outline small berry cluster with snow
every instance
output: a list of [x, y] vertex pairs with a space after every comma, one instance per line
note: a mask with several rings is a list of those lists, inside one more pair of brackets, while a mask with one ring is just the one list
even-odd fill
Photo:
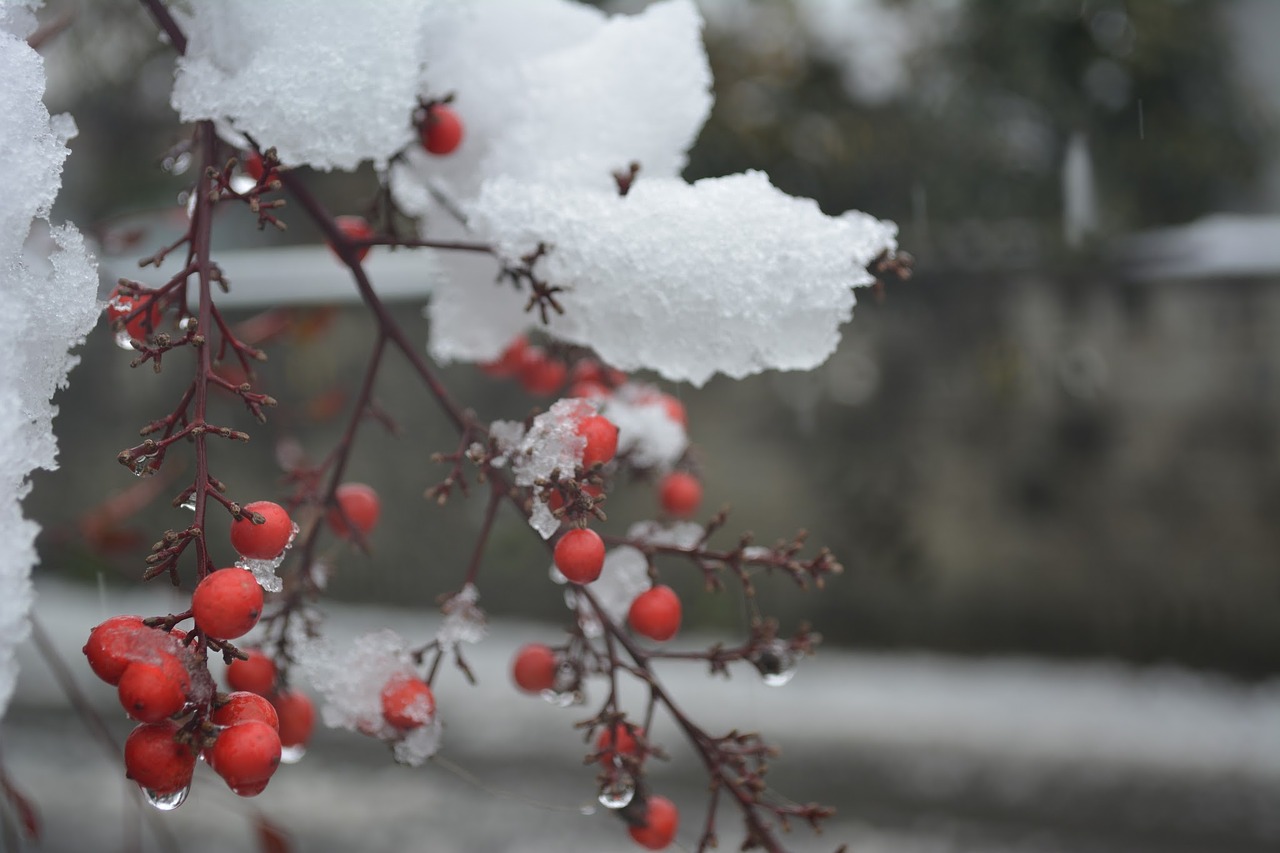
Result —
[[[797, 818], [817, 827], [831, 809], [770, 796], [764, 778], [774, 749], [756, 733], [712, 734], [682, 713], [651, 666], [663, 656], [706, 662], [714, 674], [752, 668], [768, 684], [782, 685], [819, 638], [804, 625], [787, 638], [761, 608], [752, 577], [767, 571], [816, 587], [841, 568], [825, 548], [805, 557], [804, 535], [763, 548], [744, 535], [725, 547], [712, 543], [728, 522], [727, 509], [704, 517], [704, 485], [682, 400], [630, 372], [701, 385], [713, 376], [813, 368], [832, 353], [861, 288], [896, 250], [894, 225], [857, 212], [827, 217], [812, 201], [786, 196], [757, 171], [687, 183], [679, 176], [713, 101], [699, 15], [691, 0], [661, 0], [636, 15], [611, 15], [570, 0], [410, 0], [363, 15], [317, 15], [306, 0], [192, 0], [177, 7], [140, 0], [179, 56], [171, 104], [194, 128], [191, 150], [198, 160], [183, 237], [143, 260], [157, 278], [120, 281], [101, 311], [136, 366], [170, 367], [187, 356], [191, 380], [175, 405], [142, 427], [143, 440], [117, 456], [133, 475], [152, 476], [189, 447], [196, 470], [173, 500], [187, 515], [153, 545], [142, 576], [191, 588], [190, 608], [176, 614], [116, 617], [92, 630], [84, 654], [139, 726], [125, 743], [125, 769], [158, 808], [175, 808], [187, 794], [198, 754], [242, 797], [261, 794], [279, 765], [303, 757], [317, 713], [301, 683], [320, 693], [322, 721], [387, 743], [396, 761], [417, 767], [442, 749], [437, 676], [445, 660], [475, 681], [465, 648], [486, 638], [486, 617], [479, 604], [486, 546], [499, 512], [515, 512], [536, 531], [572, 614], [563, 642], [524, 644], [510, 667], [516, 689], [562, 706], [585, 705], [595, 682], [606, 690], [584, 728], [599, 799], [644, 849], [664, 849], [679, 837], [678, 806], [651, 787], [646, 767], [677, 749], [693, 750], [707, 769], [712, 797], [697, 848], [715, 846], [718, 800], [739, 808], [748, 846], [782, 850], [776, 833]], [[263, 229], [296, 215], [313, 222], [352, 281], [377, 333], [363, 381], [349, 401], [338, 444], [316, 463], [300, 449], [280, 455], [284, 486], [274, 500], [235, 501], [236, 487], [210, 471], [209, 443], [249, 441], [250, 434], [209, 420], [208, 400], [218, 394], [237, 401], [259, 422], [275, 404], [254, 371], [260, 338], [223, 317], [214, 291], [229, 286], [210, 250], [217, 212], [239, 207]], [[446, 590], [435, 634], [415, 642], [381, 629], [338, 649], [325, 638], [319, 605], [328, 575], [349, 560], [373, 560], [382, 504], [377, 488], [344, 477], [367, 423], [393, 424], [373, 398], [374, 383], [389, 352], [398, 353], [459, 435], [458, 449], [433, 457], [449, 470], [426, 494], [439, 503], [480, 490], [488, 499], [470, 564], [437, 583]], [[430, 285], [431, 358], [475, 362], [489, 376], [551, 401], [544, 411], [484, 420], [458, 401], [384, 303], [365, 263], [385, 246], [420, 252]], [[711, 595], [735, 587], [748, 615], [740, 643], [664, 653], [683, 636], [680, 574], [692, 573]], [[367, 160], [376, 167], [375, 216], [331, 211], [310, 191], [302, 168], [351, 170]], [[43, 115], [19, 128], [29, 173], [55, 178], [66, 135]], [[22, 210], [0, 207], [0, 262], [18, 253], [32, 217], [47, 214], [51, 182], [46, 179]], [[608, 497], [625, 488], [651, 489], [655, 518], [635, 520], [622, 536], [609, 532]], [[54, 277], [61, 288], [82, 287], [88, 265], [73, 230], [55, 231]], [[223, 567], [206, 532], [211, 512], [227, 512], [236, 564]], [[83, 332], [83, 297], [53, 326], [60, 346]], [[650, 741], [656, 714], [674, 717], [688, 744]], [[649, 691], [646, 706], [622, 708], [617, 683], [630, 677]], [[45, 401], [67, 365], [20, 369], [41, 379], [35, 399]], [[0, 41], [0, 68], [32, 63], [7, 30]], [[484, 282], [452, 262], [455, 254], [486, 263]], [[207, 664], [221, 655], [231, 692], [219, 691]], [[51, 456], [45, 407], [32, 440]], [[179, 272], [160, 271], [169, 255], [185, 257]], [[415, 234], [396, 229], [397, 215], [415, 218]], [[20, 79], [31, 90], [41, 77], [29, 67]]]

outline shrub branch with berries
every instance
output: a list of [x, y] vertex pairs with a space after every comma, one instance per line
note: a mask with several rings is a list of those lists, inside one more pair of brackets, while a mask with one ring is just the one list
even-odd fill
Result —
[[[755, 576], [772, 572], [817, 589], [842, 568], [827, 550], [809, 551], [803, 533], [768, 547], [729, 533], [727, 511], [704, 515], [704, 485], [690, 448], [684, 406], [634, 371], [700, 386], [712, 376], [813, 368], [832, 352], [855, 303], [854, 291], [906, 273], [893, 225], [854, 211], [830, 218], [811, 201], [785, 196], [757, 171], [687, 183], [678, 176], [712, 102], [698, 14], [689, 0], [664, 0], [633, 16], [612, 16], [567, 0], [398, 3], [336, 21], [305, 0], [193, 0], [180, 6], [141, 0], [178, 57], [172, 102], [192, 128], [195, 170], [185, 234], [142, 260], [161, 277], [119, 280], [103, 312], [136, 366], [189, 371], [192, 378], [167, 414], [139, 426], [144, 440], [119, 452], [119, 462], [139, 477], [159, 473], [178, 454], [189, 456], [195, 473], [172, 497], [190, 516], [155, 542], [141, 575], [191, 590], [190, 606], [177, 613], [117, 616], [92, 629], [84, 650], [94, 674], [118, 689], [121, 706], [139, 724], [124, 745], [125, 770], [159, 809], [182, 804], [201, 756], [236, 794], [257, 796], [281, 765], [301, 759], [316, 719], [386, 742], [397, 761], [419, 766], [441, 750], [443, 728], [434, 693], [440, 667], [449, 662], [473, 680], [500, 676], [471, 668], [463, 648], [486, 636], [480, 601], [486, 545], [499, 513], [518, 514], [545, 546], [552, 582], [563, 584], [571, 616], [561, 644], [528, 643], [514, 653], [510, 675], [517, 689], [566, 707], [583, 707], [594, 683], [605, 697], [565, 720], [583, 731], [600, 803], [617, 814], [638, 846], [661, 850], [682, 836], [699, 851], [714, 847], [729, 807], [746, 827], [743, 849], [783, 850], [780, 832], [798, 821], [819, 828], [832, 809], [775, 797], [764, 778], [775, 751], [759, 733], [707, 731], [685, 713], [653, 666], [656, 661], [700, 661], [715, 675], [753, 668], [767, 685], [784, 685], [820, 639], [806, 626], [784, 637], [756, 593]], [[209, 419], [212, 397], [237, 398], [260, 423], [285, 389], [262, 388], [253, 367], [268, 355], [218, 307], [230, 284], [211, 252], [216, 212], [239, 207], [261, 227], [284, 228], [293, 215], [314, 223], [349, 276], [376, 334], [338, 443], [318, 461], [292, 460], [279, 495], [249, 495], [211, 471], [209, 442], [248, 442], [252, 435]], [[336, 541], [366, 553], [381, 516], [377, 487], [347, 480], [347, 465], [369, 422], [390, 423], [373, 396], [374, 381], [393, 352], [405, 361], [459, 438], [435, 456], [445, 474], [425, 492], [436, 503], [461, 498], [484, 502], [484, 519], [468, 566], [438, 574], [443, 618], [434, 636], [409, 638], [378, 629], [339, 649], [325, 639], [320, 604], [330, 564], [321, 547]], [[429, 355], [391, 314], [365, 264], [371, 254], [395, 249], [422, 253], [424, 266], [452, 273], [431, 278]], [[709, 594], [738, 594], [749, 614], [744, 636], [703, 649], [679, 647], [685, 606], [667, 579], [693, 572]], [[432, 362], [473, 361], [498, 382], [513, 380], [551, 404], [519, 420], [484, 420], [442, 383]], [[701, 820], [681, 820], [674, 803], [649, 783], [647, 767], [677, 750], [691, 750], [707, 775], [710, 798]], [[376, 167], [374, 217], [329, 210], [308, 187], [307, 170], [352, 169], [368, 160]], [[625, 488], [652, 488], [655, 518], [633, 520], [623, 536], [603, 532], [609, 495]], [[234, 565], [214, 559], [225, 546], [206, 537], [211, 512], [229, 515]], [[486, 258], [493, 283], [450, 267], [452, 255]], [[682, 743], [650, 740], [658, 715], [672, 719]], [[639, 683], [647, 700], [625, 706], [620, 683]], [[215, 682], [207, 663], [224, 659], [228, 691]], [[466, 721], [454, 721], [449, 734], [466, 738]]]

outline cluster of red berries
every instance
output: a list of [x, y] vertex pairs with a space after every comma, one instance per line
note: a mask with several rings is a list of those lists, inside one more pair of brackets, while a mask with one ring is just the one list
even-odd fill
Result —
[[331, 507], [326, 514], [326, 520], [331, 530], [340, 537], [351, 537], [352, 528], [363, 538], [370, 534], [378, 522], [381, 512], [380, 499], [376, 491], [370, 486], [362, 483], [348, 482], [339, 485], [334, 494], [335, 506]]
[[282, 747], [287, 750], [301, 750], [309, 742], [315, 723], [315, 708], [310, 698], [303, 692], [292, 689], [278, 689], [278, 672], [274, 661], [259, 649], [247, 649], [246, 658], [233, 660], [226, 670], [226, 679], [235, 696], [242, 693], [257, 696], [274, 710], [277, 728]]
[[549, 353], [543, 347], [532, 344], [522, 335], [514, 339], [495, 360], [481, 364], [481, 369], [488, 375], [500, 378], [515, 378], [530, 395], [547, 397], [557, 394], [568, 385], [566, 396], [577, 398], [605, 398], [617, 387], [627, 381], [626, 373], [603, 365], [591, 358], [579, 359], [571, 368], [566, 361]]
[[[157, 799], [179, 804], [192, 780], [197, 754], [203, 751], [207, 761], [235, 793], [249, 797], [263, 791], [280, 761], [279, 713], [270, 703], [253, 693], [237, 692], [225, 697], [212, 697], [212, 686], [202, 687], [191, 675], [196, 670], [194, 657], [183, 642], [187, 635], [180, 630], [165, 631], [147, 626], [139, 616], [115, 616], [93, 629], [83, 650], [93, 671], [107, 683], [116, 685], [123, 710], [140, 723], [125, 741], [125, 763], [128, 776]], [[217, 625], [236, 607], [241, 596], [234, 592], [229, 603], [216, 609], [212, 624]], [[244, 570], [234, 569], [212, 573], [206, 580], [219, 576], [231, 576]], [[192, 713], [191, 719], [181, 724], [174, 719]], [[198, 615], [196, 627], [210, 633]], [[202, 720], [202, 711], [209, 711], [207, 720]]]

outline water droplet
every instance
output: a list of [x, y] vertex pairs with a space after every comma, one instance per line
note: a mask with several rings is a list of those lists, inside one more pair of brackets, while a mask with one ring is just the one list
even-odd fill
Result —
[[779, 687], [788, 683], [794, 676], [802, 654], [792, 651], [784, 641], [775, 639], [763, 646], [751, 660], [761, 674], [764, 684], [771, 687]]
[[184, 803], [190, 790], [189, 785], [173, 793], [163, 794], [143, 787], [142, 792], [148, 804], [160, 811], [172, 811]]
[[192, 156], [190, 152], [185, 151], [173, 156], [167, 156], [162, 160], [161, 167], [166, 171], [176, 175], [180, 175], [186, 172], [189, 168], [192, 162]]
[[178, 324], [178, 328], [183, 331], [185, 331], [191, 327], [196, 321], [194, 317], [186, 316], [181, 319]]
[[151, 465], [151, 460], [155, 459], [155, 454], [138, 457], [127, 466], [132, 473], [139, 478], [151, 476], [157, 473], [158, 469]]
[[245, 194], [256, 187], [257, 181], [248, 175], [236, 174], [231, 177], [230, 182], [231, 189], [240, 194]]
[[575, 704], [575, 700], [578, 695], [573, 691], [557, 691], [548, 689], [541, 691], [540, 695], [544, 700], [553, 705], [560, 708], [566, 708]]
[[295, 764], [302, 760], [306, 753], [306, 748], [303, 744], [282, 746], [281, 755], [281, 763], [286, 764]]
[[607, 782], [601, 787], [598, 797], [599, 803], [609, 809], [620, 809], [626, 807], [632, 800], [636, 792], [635, 780], [629, 774], [621, 773], [612, 780]]
[[116, 332], [114, 339], [117, 346], [122, 349], [129, 351], [134, 351], [132, 343], [133, 338], [127, 331], [122, 329]]
[[187, 498], [179, 507], [190, 511], [194, 511], [196, 507], [196, 503], [194, 494]]

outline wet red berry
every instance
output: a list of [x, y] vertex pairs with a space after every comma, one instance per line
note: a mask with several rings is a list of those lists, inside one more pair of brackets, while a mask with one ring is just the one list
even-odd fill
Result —
[[696, 513], [702, 499], [702, 486], [699, 480], [691, 474], [681, 471], [674, 471], [665, 476], [659, 484], [659, 498], [663, 510], [669, 514], [678, 518], [688, 518]]
[[423, 681], [413, 676], [399, 675], [389, 680], [383, 688], [380, 695], [383, 716], [387, 723], [398, 729], [405, 730], [414, 729], [431, 722], [435, 713], [435, 701], [430, 687]]
[[245, 691], [265, 696], [273, 693], [277, 672], [276, 665], [272, 659], [260, 650], [256, 649], [245, 650], [249, 657], [244, 660], [236, 659], [227, 667], [226, 678], [230, 687], [238, 691]]
[[142, 632], [150, 631], [140, 617], [123, 615], [110, 618], [93, 629], [83, 649], [92, 670], [101, 679], [111, 685], [117, 685], [127, 666], [136, 659], [141, 640]]
[[261, 614], [264, 601], [263, 591], [252, 573], [244, 569], [232, 567], [213, 571], [198, 584], [192, 595], [192, 611], [196, 624], [207, 636], [217, 639], [234, 639], [244, 635], [256, 625]]
[[181, 711], [187, 701], [191, 686], [190, 675], [181, 661], [173, 654], [157, 653], [151, 661], [136, 660], [126, 668], [118, 683], [118, 694], [122, 707], [131, 718], [145, 723], [158, 723]]
[[139, 725], [128, 736], [124, 745], [124, 759], [127, 776], [140, 786], [159, 795], [173, 794], [187, 787], [192, 780], [196, 759], [195, 753], [190, 746], [174, 740], [180, 729], [176, 724], [167, 721]]
[[[242, 517], [232, 522], [230, 534], [231, 542], [237, 552], [247, 558], [261, 560], [272, 560], [283, 552], [293, 535], [293, 523], [287, 511], [275, 502], [259, 501], [245, 505], [242, 509]], [[251, 519], [254, 513], [264, 518], [262, 523], [256, 523]]]
[[226, 700], [213, 711], [210, 718], [213, 723], [220, 726], [230, 726], [251, 720], [255, 720], [266, 723], [278, 731], [279, 727], [279, 718], [275, 709], [269, 701], [261, 695], [245, 691], [236, 691], [227, 695]]
[[635, 632], [658, 641], [664, 641], [673, 637], [678, 631], [681, 623], [682, 609], [679, 597], [669, 586], [657, 585], [636, 597], [632, 603], [628, 615], [628, 622]]
[[601, 415], [593, 415], [582, 420], [575, 431], [587, 440], [583, 450], [582, 464], [588, 470], [598, 463], [606, 463], [614, 457], [617, 449], [619, 429], [610, 421]]
[[341, 512], [336, 508], [331, 508], [325, 517], [330, 527], [338, 536], [347, 536], [349, 532], [348, 521], [366, 538], [376, 525], [380, 515], [380, 500], [376, 491], [370, 486], [360, 483], [342, 483], [335, 491], [335, 500]]
[[554, 651], [544, 644], [531, 643], [520, 648], [515, 657], [512, 671], [513, 679], [518, 687], [525, 692], [534, 693], [552, 689], [554, 685], [558, 666], [558, 661]]
[[444, 104], [433, 104], [427, 110], [420, 128], [421, 143], [428, 152], [438, 155], [446, 155], [457, 149], [463, 139], [464, 129], [460, 118], [452, 108]]
[[575, 583], [585, 584], [597, 579], [601, 573], [605, 556], [605, 546], [600, 536], [592, 530], [575, 528], [568, 531], [557, 542], [552, 555], [557, 568], [566, 578]]
[[657, 795], [650, 795], [647, 800], [641, 824], [629, 826], [629, 834], [636, 843], [650, 850], [661, 850], [669, 846], [674, 839], [678, 826], [679, 815], [676, 806], [667, 798]]
[[252, 796], [260, 793], [279, 765], [281, 756], [281, 740], [275, 729], [268, 724], [257, 720], [250, 720], [233, 725], [221, 732], [209, 753], [210, 764], [234, 792], [243, 796]]

